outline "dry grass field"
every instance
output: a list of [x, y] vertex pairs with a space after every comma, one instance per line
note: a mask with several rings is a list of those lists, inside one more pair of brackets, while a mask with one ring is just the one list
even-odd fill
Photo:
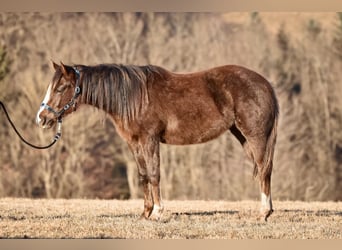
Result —
[[22, 199], [2, 198], [0, 202], [0, 238], [112, 238], [145, 239], [289, 239], [342, 239], [342, 202], [274, 202], [275, 211], [267, 223], [257, 219], [258, 202], [254, 201], [229, 202], [225, 201], [165, 201], [165, 211], [163, 219], [158, 222], [138, 220], [143, 205], [143, 200], [90, 200], [74, 199], [70, 200], [60, 199], [53, 200], [43, 199]]
[[[0, 16], [0, 100], [4, 102], [14, 123], [26, 139], [35, 144], [43, 145], [51, 141], [55, 131], [40, 130], [35, 123], [35, 117], [54, 71], [49, 61], [90, 65], [104, 63], [144, 65], [149, 64], [158, 65], [175, 72], [193, 72], [227, 64], [239, 64], [256, 71], [271, 82], [279, 101], [280, 115], [272, 181], [272, 196], [279, 201], [274, 202], [275, 211], [267, 223], [258, 219], [259, 203], [259, 183], [252, 180], [253, 165], [247, 158], [239, 142], [229, 132], [206, 144], [186, 146], [161, 145], [161, 188], [165, 203], [164, 217], [158, 222], [138, 220], [143, 207], [142, 194], [135, 161], [127, 145], [119, 136], [104, 112], [88, 107], [81, 108], [63, 121], [63, 138], [52, 148], [45, 151], [33, 150], [22, 143], [12, 130], [2, 111], [0, 112], [0, 238], [75, 238], [172, 239], [342, 239], [342, 83], [342, 13], [329, 12], [315, 13], [276, 12], [212, 13], [62, 13], [34, 12], [12, 13], [2, 12]], [[321, 249], [331, 249], [324, 245]], [[286, 244], [287, 249], [294, 249]]]

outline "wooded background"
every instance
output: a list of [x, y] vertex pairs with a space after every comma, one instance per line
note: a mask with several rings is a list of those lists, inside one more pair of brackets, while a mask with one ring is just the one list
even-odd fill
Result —
[[[280, 104], [280, 117], [272, 183], [274, 200], [342, 200], [342, 13], [255, 13], [0, 13], [0, 100], [5, 103], [15, 124], [29, 141], [42, 145], [50, 142], [55, 132], [39, 129], [35, 123], [35, 116], [54, 72], [50, 60], [72, 64], [120, 63], [141, 65], [154, 64], [173, 71], [184, 72], [198, 71], [225, 64], [239, 64], [257, 71], [268, 79], [274, 87]], [[9, 126], [4, 114], [0, 111], [0, 196], [46, 198], [116, 198], [121, 199], [141, 197], [135, 163], [125, 143], [117, 134], [111, 123], [102, 112], [90, 107], [84, 107], [63, 121], [63, 138], [51, 149], [39, 151], [30, 148], [22, 143]], [[162, 194], [165, 199], [223, 199], [228, 200], [259, 199], [259, 183], [253, 180], [253, 168], [237, 140], [228, 132], [217, 139], [205, 144], [188, 146], [161, 146], [161, 172]]]

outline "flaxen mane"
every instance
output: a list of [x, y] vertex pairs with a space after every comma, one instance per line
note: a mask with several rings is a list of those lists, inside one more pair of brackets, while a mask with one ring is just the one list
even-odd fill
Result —
[[154, 73], [159, 73], [161, 69], [155, 66], [150, 65], [146, 66], [120, 65], [114, 64], [101, 64], [103, 65], [91, 66], [76, 65], [75, 67], [82, 72], [81, 76], [82, 91], [81, 102], [93, 105], [105, 111], [120, 116], [118, 117], [126, 122], [134, 120], [140, 112], [143, 107], [149, 102], [148, 93], [148, 83], [152, 81]]

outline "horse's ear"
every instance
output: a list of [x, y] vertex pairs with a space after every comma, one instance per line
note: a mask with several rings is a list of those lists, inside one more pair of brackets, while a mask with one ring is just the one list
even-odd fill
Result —
[[61, 61], [61, 65], [60, 68], [64, 77], [68, 78], [71, 77], [72, 72], [73, 74], [73, 70], [70, 66], [64, 65]]
[[60, 66], [53, 61], [51, 60], [52, 63], [55, 70], [57, 71], [60, 67]]

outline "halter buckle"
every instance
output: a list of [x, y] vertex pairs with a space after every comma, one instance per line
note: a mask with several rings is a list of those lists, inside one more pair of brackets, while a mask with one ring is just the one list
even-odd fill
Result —
[[65, 105], [63, 109], [65, 111], [69, 109], [70, 108], [70, 104], [69, 103]]
[[75, 89], [74, 93], [75, 91], [75, 95], [76, 95], [80, 94], [81, 90], [82, 89], [78, 86], [76, 86]]

